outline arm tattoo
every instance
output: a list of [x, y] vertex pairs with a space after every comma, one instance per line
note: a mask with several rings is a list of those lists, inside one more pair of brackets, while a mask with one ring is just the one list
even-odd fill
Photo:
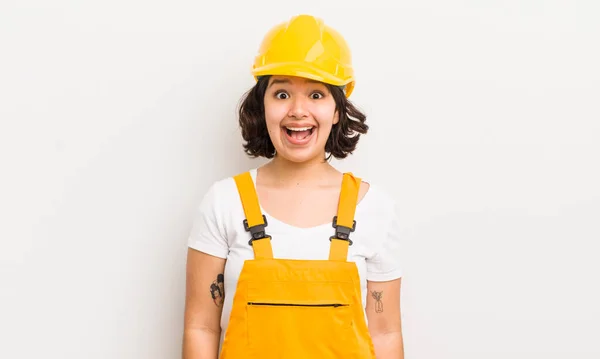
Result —
[[371, 294], [373, 298], [374, 298], [376, 302], [375, 305], [375, 309], [376, 313], [382, 313], [383, 311], [383, 302], [382, 304], [383, 291], [371, 291]]
[[213, 300], [214, 303], [219, 307], [223, 305], [224, 297], [224, 275], [222, 274], [218, 274], [216, 280], [211, 284], [210, 289], [211, 296]]

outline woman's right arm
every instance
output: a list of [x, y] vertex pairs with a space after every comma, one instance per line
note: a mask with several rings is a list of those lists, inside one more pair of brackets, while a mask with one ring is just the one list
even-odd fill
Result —
[[223, 276], [225, 264], [225, 259], [209, 255], [189, 247], [188, 252], [186, 270], [186, 288], [184, 322], [183, 355], [183, 359], [217, 359], [221, 331], [220, 324], [224, 295]]

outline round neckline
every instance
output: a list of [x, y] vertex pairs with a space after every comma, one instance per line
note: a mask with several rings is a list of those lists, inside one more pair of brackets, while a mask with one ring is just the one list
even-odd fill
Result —
[[[298, 230], [304, 230], [304, 231], [320, 229], [324, 227], [328, 227], [332, 226], [333, 222], [332, 221], [317, 225], [308, 227], [301, 227], [293, 225], [281, 220], [274, 216], [264, 209], [260, 200], [258, 197], [257, 184], [257, 172], [258, 168], [253, 168], [249, 170], [252, 180], [254, 186], [257, 193], [256, 195], [261, 212], [273, 222], [275, 222], [287, 227]], [[356, 214], [357, 214], [362, 204], [369, 195], [373, 188], [373, 186], [370, 182], [366, 182], [369, 184], [369, 188], [361, 200], [357, 203], [356, 208]]]

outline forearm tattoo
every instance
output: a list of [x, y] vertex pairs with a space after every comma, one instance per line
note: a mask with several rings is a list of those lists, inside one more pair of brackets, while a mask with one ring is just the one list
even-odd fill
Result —
[[382, 313], [383, 311], [383, 304], [382, 299], [383, 295], [383, 291], [371, 291], [372, 298], [373, 297], [375, 300], [375, 312], [378, 313]]
[[211, 284], [210, 289], [211, 296], [213, 300], [214, 303], [219, 307], [223, 305], [224, 297], [224, 275], [222, 274], [218, 274], [216, 280]]

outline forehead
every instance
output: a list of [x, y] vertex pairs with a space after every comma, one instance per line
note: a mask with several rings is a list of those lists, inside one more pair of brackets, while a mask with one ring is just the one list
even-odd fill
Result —
[[296, 85], [309, 85], [311, 84], [324, 85], [323, 83], [315, 80], [292, 76], [287, 76], [273, 75], [269, 80], [269, 87], [273, 85], [279, 84]]

